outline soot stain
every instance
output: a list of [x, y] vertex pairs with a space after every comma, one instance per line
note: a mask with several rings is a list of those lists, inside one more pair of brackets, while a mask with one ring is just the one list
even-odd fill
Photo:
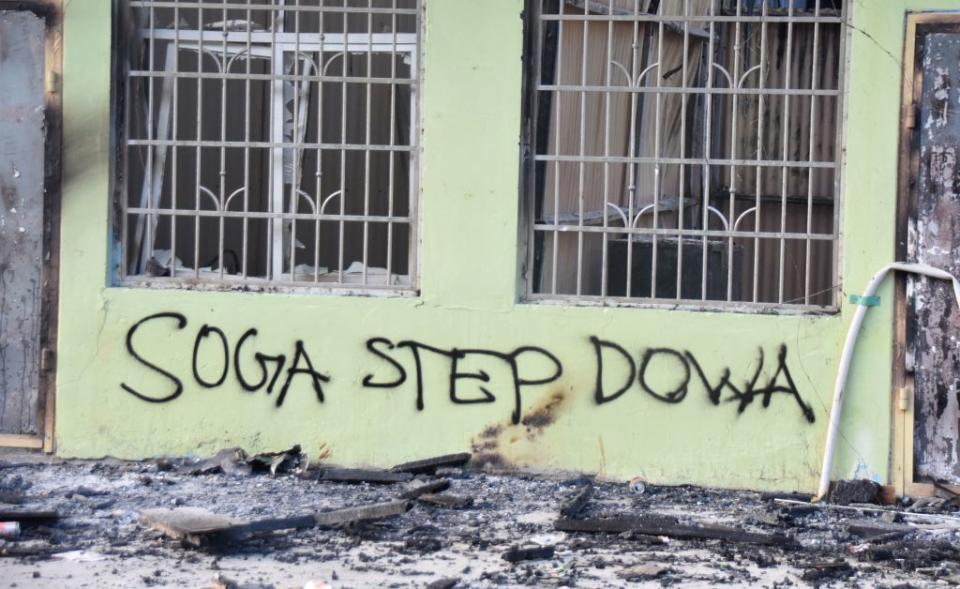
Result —
[[521, 423], [527, 427], [528, 434], [532, 430], [539, 430], [538, 433], [555, 422], [557, 417], [557, 411], [565, 399], [565, 395], [559, 391], [552, 394], [545, 403], [522, 418]]

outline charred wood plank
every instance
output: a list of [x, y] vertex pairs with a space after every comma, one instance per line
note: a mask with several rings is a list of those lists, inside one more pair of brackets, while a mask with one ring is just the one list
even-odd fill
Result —
[[468, 463], [472, 456], [470, 453], [456, 453], [405, 463], [394, 466], [391, 470], [394, 472], [401, 472], [415, 474], [434, 474], [438, 468], [445, 467], [463, 467]]
[[908, 525], [889, 524], [868, 520], [852, 521], [847, 527], [847, 531], [852, 534], [871, 541], [887, 541], [901, 538], [917, 530], [918, 529]]
[[18, 522], [22, 525], [39, 525], [58, 521], [60, 517], [58, 511], [36, 511], [14, 510], [12, 511], [0, 511], [0, 521], [14, 521]]
[[561, 518], [555, 522], [555, 529], [568, 532], [607, 533], [621, 533], [657, 527], [676, 525], [678, 521], [675, 517], [657, 514], [653, 515], [648, 515], [638, 516], [604, 517], [583, 519]]
[[834, 561], [814, 563], [806, 567], [806, 569], [801, 578], [806, 581], [811, 582], [819, 582], [827, 579], [844, 578], [853, 574], [853, 568], [846, 561], [838, 559]]
[[635, 516], [587, 519], [581, 520], [565, 518], [559, 520], [554, 524], [557, 530], [571, 532], [606, 533], [616, 533], [631, 532], [644, 535], [663, 536], [680, 539], [717, 539], [730, 542], [776, 546], [784, 546], [791, 543], [790, 539], [781, 534], [747, 532], [734, 528], [712, 525], [689, 525], [676, 523], [676, 519], [668, 516], [653, 515], [636, 517]]
[[797, 492], [766, 492], [761, 494], [761, 500], [766, 501], [772, 501], [778, 499], [784, 499], [805, 502], [809, 502], [811, 495]]
[[349, 483], [360, 483], [391, 484], [409, 481], [413, 479], [413, 475], [409, 473], [399, 472], [393, 472], [385, 470], [351, 469], [345, 468], [329, 468], [323, 470], [320, 475], [319, 480], [325, 481]]
[[190, 508], [168, 509], [152, 509], [141, 511], [141, 518], [145, 524], [171, 538], [196, 546], [226, 541], [241, 541], [255, 534], [292, 529], [302, 529], [316, 527], [333, 527], [381, 519], [405, 513], [411, 506], [408, 501], [392, 501], [388, 502], [291, 517], [273, 518], [251, 521], [223, 516], [200, 509]]
[[535, 546], [523, 547], [513, 546], [502, 554], [502, 558], [508, 562], [513, 563], [532, 560], [548, 560], [553, 558], [555, 554], [555, 546]]
[[171, 538], [181, 540], [185, 540], [198, 536], [221, 533], [233, 527], [247, 524], [247, 521], [215, 514], [205, 510], [196, 508], [183, 508], [171, 509], [160, 508], [143, 510], [140, 514], [143, 523]]
[[447, 479], [440, 479], [415, 486], [400, 494], [400, 499], [411, 500], [416, 499], [426, 494], [434, 494], [442, 492], [446, 490], [450, 487], [450, 481]]
[[402, 500], [379, 503], [365, 506], [348, 508], [318, 513], [313, 516], [318, 527], [331, 527], [382, 519], [406, 513], [412, 505], [408, 502]]
[[46, 557], [56, 552], [68, 550], [61, 547], [55, 547], [44, 541], [36, 540], [28, 541], [10, 542], [0, 545], [0, 557], [30, 557], [37, 556]]
[[244, 539], [254, 534], [294, 529], [304, 529], [311, 528], [316, 526], [316, 520], [314, 515], [303, 515], [291, 517], [263, 519], [231, 527], [218, 534], [224, 538], [236, 541]]
[[473, 498], [447, 494], [428, 494], [421, 495], [417, 499], [418, 501], [439, 507], [450, 509], [465, 509], [471, 507], [474, 503]]
[[141, 511], [141, 518], [145, 524], [171, 538], [179, 540], [193, 546], [199, 546], [219, 542], [229, 541], [233, 542], [243, 540], [255, 534], [282, 530], [311, 528], [316, 525], [315, 516], [305, 515], [281, 518], [271, 518], [253, 521], [231, 518], [209, 512], [205, 510], [192, 508], [179, 508], [177, 509], [152, 509]]
[[[902, 517], [942, 521], [960, 522], [960, 517], [940, 514], [933, 514], [886, 509], [880, 507], [860, 506], [845, 506], [823, 503], [819, 503], [814, 507], [818, 510], [829, 510], [853, 512], [868, 513], [891, 514], [897, 514]], [[773, 502], [779, 505], [799, 506], [812, 506], [808, 503], [803, 503], [787, 500], [777, 499]]]

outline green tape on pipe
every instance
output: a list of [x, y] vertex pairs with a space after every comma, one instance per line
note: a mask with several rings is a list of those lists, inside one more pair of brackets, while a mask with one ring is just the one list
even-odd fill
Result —
[[862, 296], [853, 294], [849, 296], [849, 302], [857, 305], [869, 307], [875, 307], [880, 305], [881, 300], [881, 296]]

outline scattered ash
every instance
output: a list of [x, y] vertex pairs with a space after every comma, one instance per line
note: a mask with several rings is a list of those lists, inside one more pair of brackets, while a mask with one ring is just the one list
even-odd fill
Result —
[[[143, 524], [140, 511], [155, 508], [196, 508], [249, 521], [302, 515], [396, 500], [402, 492], [436, 477], [421, 475], [406, 484], [347, 484], [318, 480], [317, 473], [285, 466], [272, 475], [268, 469], [198, 468], [198, 463], [181, 460], [135, 462], [20, 460], [0, 456], [0, 511], [58, 511], [59, 521], [23, 526], [20, 538], [0, 540], [0, 587], [332, 587], [621, 587], [720, 586], [743, 587], [948, 587], [960, 584], [960, 517], [950, 500], [920, 500], [868, 511], [803, 505], [755, 493], [645, 484], [640, 493], [621, 483], [592, 482], [582, 477], [561, 478], [444, 468], [439, 473], [451, 482], [445, 494], [473, 499], [469, 507], [455, 509], [417, 499], [405, 515], [330, 529], [308, 528], [257, 534], [242, 541], [192, 548]], [[721, 529], [779, 541], [771, 545], [734, 538], [711, 539], [677, 537], [668, 523], [661, 534], [633, 530], [605, 533], [557, 531], [558, 511], [589, 483], [594, 490], [573, 518], [580, 522], [658, 517], [683, 530]]]

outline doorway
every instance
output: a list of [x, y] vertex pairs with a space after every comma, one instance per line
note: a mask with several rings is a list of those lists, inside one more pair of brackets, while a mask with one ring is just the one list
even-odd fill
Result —
[[[908, 16], [904, 71], [900, 176], [897, 222], [897, 259], [934, 266], [960, 276], [960, 177], [956, 159], [960, 156], [960, 15], [927, 14]], [[960, 488], [960, 312], [949, 282], [911, 276], [899, 278], [896, 289], [894, 386], [893, 405], [894, 425], [893, 478], [899, 492], [910, 495], [950, 494]]]
[[53, 450], [53, 413], [55, 370], [60, 164], [60, 14], [58, 1], [48, 0], [30, 3], [0, 1], [0, 446]]

